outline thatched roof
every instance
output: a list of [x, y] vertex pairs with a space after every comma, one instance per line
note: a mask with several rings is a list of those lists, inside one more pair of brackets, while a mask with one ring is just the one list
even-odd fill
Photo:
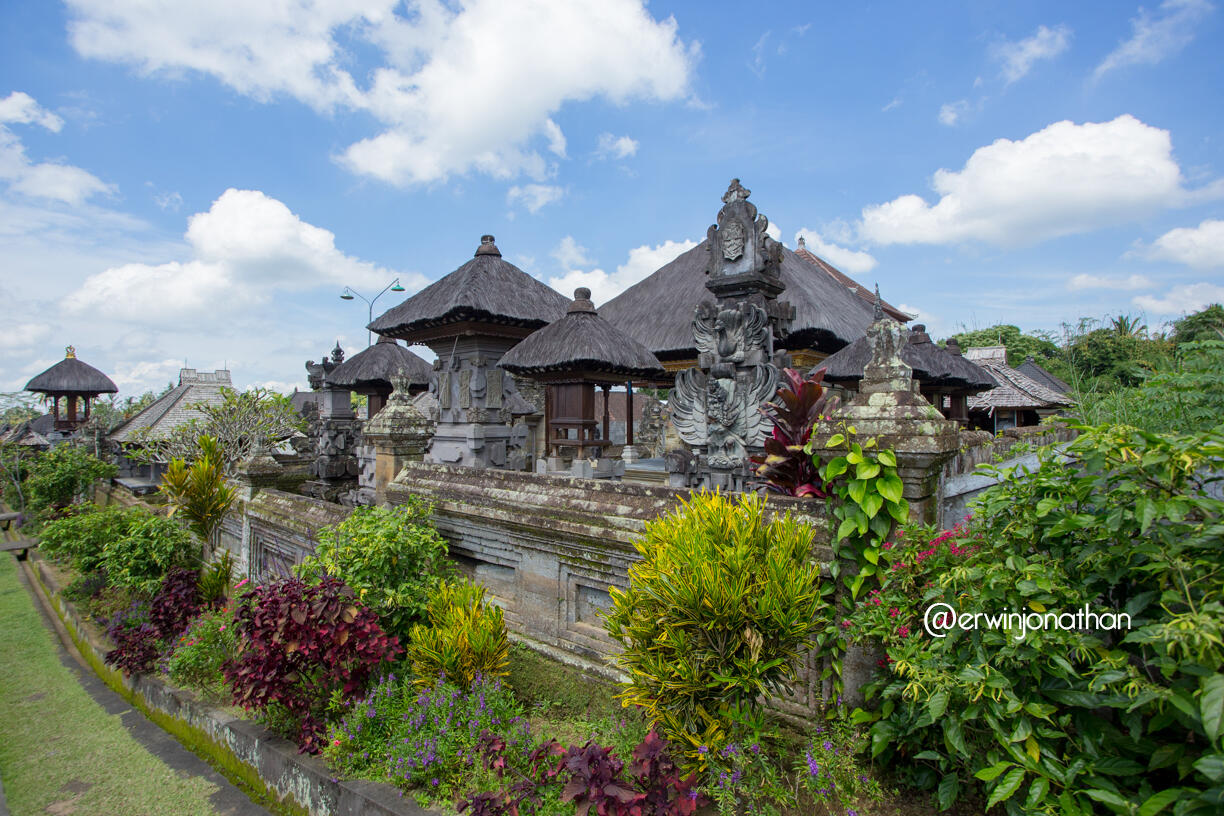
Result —
[[[925, 385], [955, 388], [970, 393], [996, 387], [996, 382], [987, 371], [961, 356], [958, 349], [954, 351], [933, 344], [922, 323], [912, 326], [907, 344], [901, 350], [901, 359], [913, 368], [913, 376]], [[826, 368], [825, 379], [834, 382], [858, 381], [862, 378], [865, 366], [871, 361], [871, 350], [865, 335], [819, 363], [814, 369]]]
[[[798, 247], [795, 251], [796, 255], [823, 270], [836, 281], [844, 286], [862, 300], [874, 306], [875, 294], [818, 256], [808, 250], [804, 238], [799, 236]], [[886, 301], [881, 300], [881, 305], [884, 312], [895, 320], [904, 323], [912, 319], [907, 313], [903, 312]]]
[[329, 383], [337, 387], [355, 390], [385, 390], [389, 392], [392, 386], [390, 378], [398, 372], [405, 374], [412, 385], [427, 386], [432, 372], [432, 365], [408, 349], [398, 344], [393, 338], [381, 336], [375, 344], [346, 360], [330, 372], [326, 378]]
[[1030, 409], [1063, 407], [1070, 404], [1069, 398], [1063, 394], [1058, 393], [1008, 365], [1006, 359], [1006, 348], [1002, 346], [991, 346], [966, 349], [965, 356], [989, 372], [996, 381], [996, 387], [968, 399], [969, 410], [992, 411], [996, 409]]
[[[647, 347], [662, 360], [688, 359], [696, 356], [692, 325], [695, 308], [700, 303], [714, 298], [705, 287], [708, 255], [707, 241], [703, 241], [599, 308], [602, 317]], [[832, 352], [863, 336], [874, 315], [872, 305], [862, 300], [824, 271], [783, 246], [780, 276], [786, 287], [779, 298], [795, 306], [796, 314], [789, 336], [778, 345], [786, 349], [808, 348]]]
[[133, 442], [136, 431], [143, 431], [152, 439], [165, 439], [177, 427], [193, 419], [203, 419], [204, 413], [193, 407], [200, 404], [219, 405], [224, 403], [223, 389], [233, 387], [229, 370], [217, 370], [213, 372], [198, 372], [193, 369], [181, 369], [177, 386], [164, 394], [151, 404], [119, 425], [108, 434], [109, 440], [119, 443]]
[[373, 320], [368, 328], [381, 335], [413, 341], [426, 337], [438, 337], [440, 327], [468, 321], [534, 330], [563, 317], [568, 301], [564, 296], [503, 259], [491, 235], [484, 235], [473, 259]]
[[102, 393], [117, 393], [117, 387], [107, 376], [97, 369], [77, 359], [73, 347], [69, 345], [64, 359], [32, 378], [24, 390], [52, 395], [88, 395], [95, 396]]
[[1071, 393], [1071, 387], [1065, 382], [1037, 364], [1032, 356], [1028, 356], [1023, 364], [1016, 366], [1016, 370], [1054, 391], [1065, 395]]
[[527, 376], [575, 374], [585, 379], [597, 381], [601, 378], [671, 382], [655, 355], [642, 344], [598, 315], [590, 299], [590, 289], [579, 288], [564, 317], [534, 332], [507, 352], [498, 363], [501, 367], [516, 374]]

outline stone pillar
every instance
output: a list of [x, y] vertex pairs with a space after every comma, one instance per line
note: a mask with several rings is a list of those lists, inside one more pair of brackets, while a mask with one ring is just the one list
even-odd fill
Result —
[[[253, 543], [251, 534], [250, 515], [246, 509], [262, 489], [275, 486], [285, 470], [261, 445], [250, 458], [238, 463], [232, 481], [237, 489], [237, 500], [232, 513], [241, 513], [242, 521], [241, 544], [241, 552], [234, 554], [235, 560], [247, 566], [242, 578], [254, 578], [258, 573], [257, 559], [253, 552]], [[211, 552], [206, 554], [206, 558], [211, 558]]]
[[383, 505], [387, 503], [386, 488], [396, 477], [408, 461], [423, 461], [432, 436], [433, 424], [414, 406], [408, 391], [410, 383], [406, 377], [392, 377], [394, 389], [386, 404], [373, 419], [367, 422], [363, 432], [364, 442], [375, 449], [375, 458], [373, 486], [375, 504]]

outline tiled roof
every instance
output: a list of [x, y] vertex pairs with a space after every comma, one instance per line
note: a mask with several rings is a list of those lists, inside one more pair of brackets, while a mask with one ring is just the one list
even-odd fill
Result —
[[1054, 391], [1064, 394], [1070, 394], [1072, 389], [1069, 385], [1040, 366], [1030, 356], [1021, 365], [1017, 366], [1017, 370]]
[[971, 410], [982, 410], [989, 411], [1001, 408], [1046, 408], [1066, 406], [1071, 402], [1064, 394], [1058, 393], [1023, 373], [1009, 366], [1006, 361], [1006, 348], [1002, 346], [968, 348], [963, 356], [988, 371], [999, 385], [995, 388], [967, 398], [968, 406]]
[[179, 385], [113, 430], [108, 436], [111, 441], [122, 443], [131, 442], [135, 433], [147, 429], [147, 433], [154, 438], [164, 438], [175, 428], [193, 419], [203, 417], [203, 413], [193, 407], [198, 404], [219, 405], [225, 401], [221, 389], [233, 387], [229, 371], [199, 372], [193, 369], [181, 369], [179, 380]]

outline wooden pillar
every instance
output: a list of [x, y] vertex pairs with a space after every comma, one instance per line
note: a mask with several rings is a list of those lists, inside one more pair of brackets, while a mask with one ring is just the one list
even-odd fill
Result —
[[626, 384], [627, 394], [626, 407], [627, 411], [626, 424], [626, 445], [631, 446], [634, 444], [634, 437], [633, 433], [634, 423], [634, 410], [632, 382], [627, 380]]
[[610, 444], [610, 409], [609, 405], [610, 385], [605, 383], [602, 387], [603, 401], [603, 438], [605, 442]]
[[56, 422], [60, 419], [59, 404], [59, 395], [53, 397], [53, 409]]

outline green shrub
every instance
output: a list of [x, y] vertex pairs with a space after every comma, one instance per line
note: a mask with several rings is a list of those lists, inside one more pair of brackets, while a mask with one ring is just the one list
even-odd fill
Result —
[[105, 560], [105, 548], [109, 543], [124, 537], [138, 516], [134, 511], [113, 505], [98, 509], [94, 504], [85, 504], [73, 508], [62, 517], [44, 524], [39, 533], [42, 551], [56, 560], [66, 562], [76, 571], [87, 574], [101, 569]]
[[[970, 523], [938, 535], [907, 533], [904, 543], [883, 552], [887, 580], [878, 594], [866, 597], [852, 620], [857, 636], [877, 636], [886, 646], [889, 671], [873, 688], [878, 709], [857, 716], [872, 722], [872, 754], [895, 764], [909, 782], [935, 789], [940, 807], [948, 807], [964, 790], [983, 782], [988, 806], [1001, 803], [1008, 813], [1220, 813], [1224, 792], [1224, 503], [1206, 494], [1224, 456], [1224, 435], [1159, 436], [1123, 426], [1088, 428], [1066, 449], [1073, 461], [1047, 450], [1036, 473], [1007, 480], [983, 494]], [[1129, 629], [1103, 630], [1087, 621], [1025, 632], [955, 627], [943, 637], [928, 637], [922, 631], [923, 608], [938, 600], [960, 613], [1076, 613], [1083, 609], [1129, 615]]]
[[190, 465], [180, 457], [171, 461], [164, 475], [161, 490], [171, 505], [170, 515], [179, 514], [206, 548], [211, 544], [215, 532], [230, 509], [237, 496], [236, 490], [227, 483], [225, 478], [223, 456], [216, 439], [206, 435], [198, 437], [199, 455]]
[[697, 748], [715, 749], [728, 743], [736, 721], [758, 709], [760, 696], [782, 691], [806, 642], [818, 627], [825, 607], [817, 564], [811, 559], [812, 529], [788, 516], [766, 523], [763, 499], [751, 494], [737, 501], [719, 494], [700, 493], [675, 512], [647, 524], [644, 536], [634, 544], [644, 559], [630, 569], [630, 589], [611, 588], [613, 607], [606, 620], [608, 633], [625, 648], [618, 660], [630, 678], [620, 696], [625, 705], [640, 704], [673, 744], [683, 746], [690, 759], [700, 764], [704, 754]]
[[173, 520], [142, 512], [134, 512], [132, 521], [125, 534], [106, 543], [103, 554], [102, 565], [112, 585], [129, 588], [138, 593], [150, 595], [156, 592], [164, 575], [175, 567], [194, 566], [198, 561], [198, 547], [189, 532]]
[[233, 570], [233, 557], [228, 549], [222, 549], [216, 559], [202, 568], [199, 580], [199, 589], [203, 602], [209, 606], [217, 606], [221, 604], [227, 599], [229, 592], [229, 584]]
[[225, 689], [222, 667], [225, 662], [236, 656], [238, 644], [233, 615], [227, 607], [205, 612], [195, 618], [178, 638], [165, 664], [167, 673], [175, 683], [197, 689], [213, 697], [220, 697]]
[[480, 678], [492, 678], [508, 675], [509, 649], [503, 613], [499, 606], [484, 603], [485, 590], [483, 586], [463, 580], [441, 584], [427, 610], [427, 623], [414, 626], [410, 634], [405, 655], [419, 684], [426, 685], [436, 682], [440, 675], [462, 688], [470, 687]]
[[87, 490], [96, 480], [113, 477], [117, 472], [116, 466], [102, 461], [76, 445], [65, 443], [56, 446], [36, 457], [29, 464], [25, 486], [30, 508], [42, 518], [47, 518], [71, 504]]
[[430, 599], [441, 580], [448, 574], [447, 549], [444, 541], [434, 528], [431, 520], [432, 504], [412, 496], [408, 502], [395, 508], [359, 507], [340, 524], [321, 530], [316, 551], [299, 566], [299, 575], [309, 582], [316, 582], [324, 576], [336, 577], [353, 589], [360, 601], [378, 614], [383, 630], [405, 642], [413, 624], [423, 619]]

